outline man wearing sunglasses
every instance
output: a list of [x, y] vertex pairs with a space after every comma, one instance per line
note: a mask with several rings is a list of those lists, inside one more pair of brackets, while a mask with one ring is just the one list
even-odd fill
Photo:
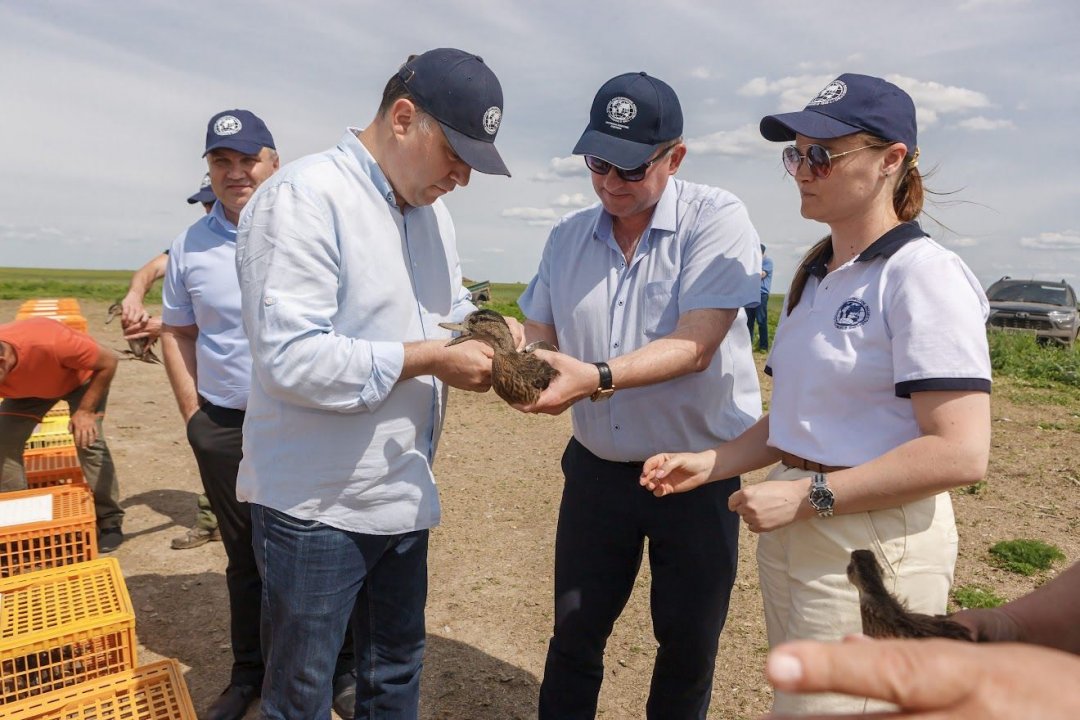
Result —
[[721, 483], [719, 488], [674, 507], [640, 491], [642, 461], [660, 447], [704, 448], [737, 435], [761, 414], [760, 394], [746, 324], [735, 320], [741, 307], [758, 302], [761, 266], [758, 236], [742, 203], [727, 191], [674, 179], [686, 152], [679, 99], [667, 84], [644, 73], [628, 73], [606, 82], [593, 100], [589, 124], [573, 152], [584, 155], [600, 204], [565, 216], [552, 228], [537, 274], [518, 303], [525, 313], [527, 341], [545, 340], [559, 346], [561, 353], [537, 351], [561, 373], [526, 412], [557, 414], [572, 406], [573, 433], [562, 459], [565, 481], [555, 549], [555, 623], [540, 693], [540, 720], [590, 718], [595, 716], [606, 641], [633, 588], [647, 537], [652, 574], [651, 609], [658, 648], [646, 716], [671, 720], [706, 717], [719, 635], [725, 619], [737, 561], [738, 516], [727, 510], [727, 497], [740, 486], [738, 476]]

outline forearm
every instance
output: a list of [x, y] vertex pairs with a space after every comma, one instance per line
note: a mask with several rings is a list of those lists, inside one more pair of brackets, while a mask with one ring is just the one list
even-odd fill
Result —
[[707, 369], [715, 353], [737, 314], [738, 310], [698, 310], [685, 313], [674, 331], [666, 336], [655, 340], [633, 352], [608, 360], [616, 388], [621, 389], [651, 385]]
[[769, 417], [766, 413], [753, 425], [734, 439], [706, 452], [714, 453], [713, 469], [708, 476], [710, 481], [720, 480], [736, 476], [774, 464], [780, 460], [780, 451], [767, 445], [769, 434]]
[[1045, 646], [1080, 655], [1080, 563], [1076, 563], [1056, 578], [1048, 582], [1032, 593], [989, 612], [1005, 612], [1017, 625], [1021, 634], [1019, 639], [1024, 642]]
[[426, 375], [437, 375], [444, 361], [446, 342], [440, 340], [432, 341], [410, 342], [403, 344], [404, 352], [404, 359], [401, 372], [398, 379], [399, 381]]
[[186, 422], [199, 407], [199, 399], [197, 387], [197, 367], [195, 341], [191, 338], [178, 333], [167, 325], [161, 335], [162, 353], [167, 375], [182, 417]]

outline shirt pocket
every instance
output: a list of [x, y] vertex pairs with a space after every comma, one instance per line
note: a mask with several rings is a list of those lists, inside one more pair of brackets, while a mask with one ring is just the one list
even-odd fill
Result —
[[641, 327], [643, 334], [651, 340], [668, 335], [673, 332], [678, 322], [679, 314], [677, 301], [673, 295], [673, 284], [670, 280], [646, 283], [641, 311]]

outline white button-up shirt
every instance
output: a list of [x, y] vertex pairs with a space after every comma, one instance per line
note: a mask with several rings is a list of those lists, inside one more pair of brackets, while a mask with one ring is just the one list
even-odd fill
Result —
[[921, 435], [910, 398], [914, 392], [940, 390], [991, 391], [991, 370], [985, 328], [988, 304], [981, 286], [960, 257], [928, 238], [916, 222], [898, 225], [853, 259], [827, 274], [824, 264], [813, 267], [801, 298], [789, 316], [784, 307], [766, 370], [774, 379], [769, 421], [769, 445], [812, 461], [835, 466], [857, 466]]
[[235, 266], [236, 228], [225, 216], [220, 202], [215, 204], [211, 212], [198, 220], [176, 239], [171, 246], [164, 282], [162, 322], [174, 326], [197, 325], [196, 354], [196, 381], [198, 394], [217, 406], [242, 410], [246, 408], [250, 386], [251, 360], [249, 345], [242, 326], [240, 292]]
[[474, 308], [462, 283], [453, 225], [443, 202], [402, 212], [395, 206], [393, 189], [375, 161], [350, 128], [335, 148], [288, 164], [260, 187], [240, 218], [236, 260], [242, 292], [244, 325], [251, 343], [254, 367], [237, 488], [238, 498], [346, 530], [372, 534], [395, 534], [432, 527], [439, 521], [439, 503], [431, 467], [443, 419], [446, 395], [442, 383], [430, 375], [400, 381], [405, 342], [451, 338], [439, 322], [459, 321]]
[[[695, 309], [738, 309], [759, 301], [761, 259], [758, 236], [741, 201], [726, 191], [670, 179], [629, 265], [613, 237], [611, 216], [598, 204], [563, 217], [551, 230], [537, 274], [519, 300], [519, 305], [529, 320], [555, 326], [560, 351], [587, 362], [605, 361], [634, 351], [674, 331], [680, 315]], [[574, 436], [595, 455], [611, 461], [640, 461], [662, 451], [699, 451], [733, 438], [754, 423], [761, 414], [760, 391], [745, 320], [735, 320], [705, 371], [642, 387], [618, 390], [604, 402], [577, 401], [572, 408]]]

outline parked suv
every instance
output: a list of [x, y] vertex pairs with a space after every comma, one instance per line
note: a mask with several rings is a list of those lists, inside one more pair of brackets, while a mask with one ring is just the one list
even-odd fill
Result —
[[1022, 280], [1005, 276], [990, 286], [987, 291], [990, 308], [988, 326], [1008, 329], [1033, 331], [1040, 341], [1052, 340], [1070, 347], [1075, 343], [1080, 326], [1076, 295], [1072, 287], [1066, 281]]

